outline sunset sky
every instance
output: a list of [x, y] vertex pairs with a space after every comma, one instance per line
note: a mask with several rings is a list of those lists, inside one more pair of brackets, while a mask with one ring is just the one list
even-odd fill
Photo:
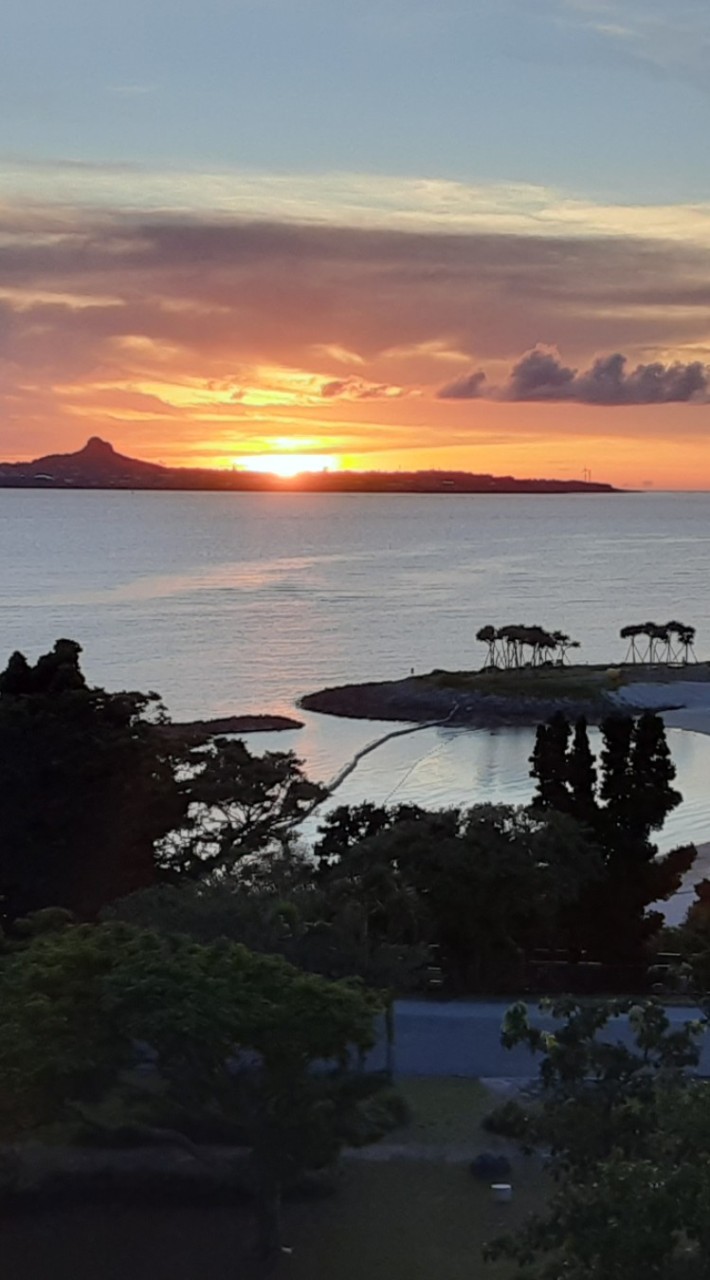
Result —
[[334, 465], [382, 469], [436, 467], [565, 478], [582, 475], [636, 487], [710, 488], [710, 2], [703, 0], [157, 0], [4, 0], [0, 65], [0, 458], [16, 460], [77, 448], [96, 433], [133, 456], [173, 464], [230, 466], [250, 455], [305, 453]]

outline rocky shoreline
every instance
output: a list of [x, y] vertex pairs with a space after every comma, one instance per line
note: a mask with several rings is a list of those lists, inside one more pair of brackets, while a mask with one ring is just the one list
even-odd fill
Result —
[[461, 690], [454, 688], [438, 688], [419, 677], [410, 677], [401, 680], [339, 686], [307, 694], [299, 700], [299, 706], [306, 710], [347, 718], [418, 723], [444, 721], [451, 725], [486, 728], [536, 725], [559, 711], [572, 718], [584, 715], [590, 723], [596, 723], [615, 708], [615, 702], [602, 691], [589, 698], [574, 698], [562, 696], [530, 696]]

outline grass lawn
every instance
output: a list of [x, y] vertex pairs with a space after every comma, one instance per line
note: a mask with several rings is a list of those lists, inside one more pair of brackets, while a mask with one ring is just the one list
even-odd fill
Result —
[[[294, 1252], [284, 1258], [275, 1275], [278, 1280], [510, 1280], [516, 1271], [508, 1262], [485, 1265], [481, 1258], [481, 1244], [518, 1223], [528, 1210], [540, 1204], [543, 1196], [538, 1170], [514, 1172], [515, 1200], [511, 1205], [494, 1205], [487, 1188], [474, 1181], [465, 1166], [440, 1163], [398, 1161], [383, 1163], [352, 1162], [345, 1169], [335, 1196], [289, 1205], [285, 1217], [285, 1239]], [[244, 1208], [141, 1208], [85, 1206], [40, 1212], [0, 1220], [3, 1245], [3, 1275], [14, 1280], [262, 1280], [248, 1257], [253, 1225]]]
[[[537, 1161], [513, 1156], [514, 1201], [508, 1205], [495, 1204], [488, 1187], [472, 1178], [466, 1164], [439, 1159], [398, 1158], [377, 1161], [345, 1160], [335, 1195], [286, 1204], [284, 1240], [294, 1248], [276, 1271], [277, 1280], [477, 1280], [511, 1280], [516, 1270], [507, 1262], [485, 1265], [481, 1257], [482, 1243], [513, 1227], [544, 1201], [545, 1187]], [[85, 1205], [2, 1218], [3, 1262], [12, 1280], [198, 1280], [257, 1280], [259, 1273], [248, 1259], [253, 1224], [245, 1207], [138, 1207]], [[414, 1113], [411, 1125], [388, 1136], [392, 1145], [423, 1144], [495, 1149], [498, 1141], [480, 1131], [480, 1121], [498, 1100], [475, 1081], [418, 1079], [399, 1083]]]
[[679, 667], [657, 664], [650, 666], [639, 664], [579, 664], [562, 667], [523, 668], [518, 670], [438, 671], [419, 677], [422, 683], [434, 688], [458, 690], [464, 693], [484, 693], [515, 697], [546, 698], [594, 699], [601, 693], [634, 682], [653, 682], [670, 683], [687, 680], [707, 682], [710, 678], [710, 663], [697, 663]]
[[[306, 1206], [296, 1206], [291, 1224], [294, 1252], [283, 1274], [293, 1280], [329, 1277], [340, 1280], [506, 1280], [516, 1272], [508, 1262], [485, 1265], [481, 1257], [482, 1244], [517, 1225], [530, 1212], [544, 1205], [545, 1187], [538, 1161], [513, 1155], [514, 1200], [510, 1205], [495, 1204], [488, 1186], [472, 1178], [466, 1163], [400, 1158], [379, 1162], [352, 1161], [345, 1164], [336, 1199]], [[501, 1141], [480, 1130], [481, 1120], [499, 1100], [475, 1080], [446, 1079], [401, 1080], [398, 1086], [413, 1110], [412, 1124], [388, 1136], [387, 1143], [402, 1147], [413, 1143], [496, 1150]]]
[[421, 1077], [398, 1081], [397, 1087], [412, 1111], [411, 1123], [390, 1135], [388, 1141], [394, 1143], [453, 1143], [458, 1145], [485, 1142], [489, 1147], [493, 1139], [481, 1131], [481, 1121], [501, 1101], [475, 1079], [441, 1078], [425, 1078]]
[[442, 689], [451, 689], [466, 693], [477, 693], [512, 697], [592, 699], [604, 691], [615, 687], [614, 677], [610, 675], [607, 667], [579, 666], [544, 668], [526, 668], [518, 670], [490, 670], [474, 672], [434, 672], [420, 678], [425, 684]]
[[290, 1240], [295, 1251], [283, 1273], [290, 1280], [314, 1280], [315, 1276], [344, 1280], [474, 1280], [510, 1280], [516, 1268], [506, 1261], [485, 1265], [480, 1254], [484, 1243], [520, 1223], [527, 1213], [542, 1204], [544, 1194], [538, 1166], [520, 1159], [513, 1171], [514, 1199], [510, 1205], [494, 1204], [489, 1188], [473, 1179], [465, 1165], [436, 1162], [398, 1160], [382, 1163], [354, 1162], [346, 1168], [336, 1199], [303, 1208], [303, 1217], [294, 1222]]

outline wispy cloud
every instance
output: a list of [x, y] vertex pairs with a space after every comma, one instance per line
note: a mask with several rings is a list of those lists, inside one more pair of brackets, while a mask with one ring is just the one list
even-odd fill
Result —
[[706, 89], [710, 88], [710, 8], [705, 0], [561, 0], [561, 8], [568, 18], [580, 23], [612, 42], [636, 58], [663, 70], [687, 74]]
[[405, 395], [410, 394], [403, 388], [396, 385], [371, 383], [359, 378], [348, 378], [328, 381], [321, 387], [321, 396], [326, 399], [345, 399], [357, 401], [366, 400], [400, 398]]
[[229, 170], [215, 171], [147, 169], [137, 165], [101, 164], [72, 160], [40, 163], [0, 156], [0, 181], [7, 200], [24, 209], [28, 219], [36, 207], [46, 215], [52, 207], [58, 226], [63, 217], [69, 224], [76, 210], [156, 214], [296, 223], [448, 233], [489, 232], [555, 237], [567, 235], [586, 237], [630, 236], [669, 239], [710, 246], [710, 201], [690, 204], [616, 204], [596, 202], [581, 195], [529, 183], [466, 183], [436, 178], [388, 176], [356, 173], [296, 174]]

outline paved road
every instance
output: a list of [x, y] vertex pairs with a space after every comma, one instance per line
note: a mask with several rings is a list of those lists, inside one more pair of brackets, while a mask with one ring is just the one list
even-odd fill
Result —
[[[441, 1002], [408, 1000], [397, 1002], [395, 1008], [395, 1072], [399, 1075], [527, 1078], [537, 1075], [536, 1058], [522, 1046], [510, 1051], [500, 1045], [501, 1021], [511, 1001], [461, 1001]], [[672, 1025], [679, 1025], [699, 1015], [698, 1009], [675, 1008], [668, 1011]], [[609, 1038], [629, 1041], [629, 1030], [624, 1019], [618, 1019], [609, 1031]], [[710, 1076], [710, 1033], [705, 1038], [700, 1067], [701, 1074]], [[552, 1030], [555, 1021], [541, 1016], [535, 1004], [528, 1006], [535, 1024]], [[384, 1066], [384, 1049], [382, 1044], [372, 1057], [372, 1066]]]

